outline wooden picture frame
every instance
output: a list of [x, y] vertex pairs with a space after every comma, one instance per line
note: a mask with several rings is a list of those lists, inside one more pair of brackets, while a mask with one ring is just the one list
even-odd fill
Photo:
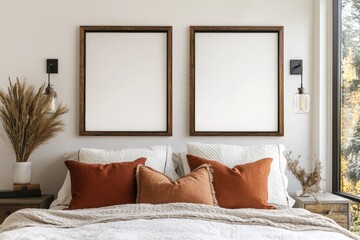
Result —
[[79, 135], [84, 136], [172, 136], [172, 26], [80, 26], [80, 102]]
[[283, 26], [190, 26], [190, 92], [189, 96], [190, 110], [190, 136], [284, 136], [283, 83]]

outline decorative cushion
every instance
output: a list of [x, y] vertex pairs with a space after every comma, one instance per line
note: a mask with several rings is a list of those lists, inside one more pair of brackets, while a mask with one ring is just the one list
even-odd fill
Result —
[[175, 181], [173, 181], [165, 175], [148, 167], [140, 165], [137, 168], [136, 176], [138, 189], [136, 203], [142, 203], [157, 204], [181, 202], [213, 205], [217, 205], [212, 183], [212, 175], [209, 165], [203, 164], [187, 175]]
[[82, 163], [75, 161], [66, 161], [65, 163], [70, 172], [71, 180], [71, 185], [72, 199], [69, 205], [69, 209], [93, 208], [113, 205], [135, 203], [136, 197], [136, 184], [135, 173], [137, 165], [145, 163], [146, 159], [144, 158], [140, 158], [132, 162], [104, 164], [94, 164]]
[[268, 177], [272, 160], [271, 158], [266, 158], [250, 163], [241, 165], [237, 165], [233, 168], [230, 168], [219, 162], [205, 159], [191, 155], [187, 155], [188, 162], [191, 169], [195, 169], [204, 164], [208, 164], [214, 169], [213, 176], [213, 182], [217, 200], [220, 207], [229, 208], [246, 208], [269, 209], [273, 209], [273, 206], [268, 205]]
[[[272, 158], [272, 160], [268, 181], [268, 200], [269, 204], [288, 206], [292, 207], [295, 202], [289, 195], [287, 191], [288, 180], [285, 174], [286, 166], [286, 160], [283, 154], [286, 148], [282, 145], [264, 145], [246, 146], [228, 145], [214, 144], [192, 143], [187, 143], [188, 154], [201, 157], [207, 159], [212, 159], [218, 161], [231, 168], [237, 165], [253, 162], [263, 158]], [[182, 157], [183, 167], [184, 165], [185, 174], [190, 171], [186, 157]]]
[[[150, 166], [157, 170], [166, 174], [174, 179], [179, 178], [175, 170], [177, 166], [177, 162], [174, 162], [172, 158], [172, 150], [170, 146], [162, 145], [156, 145], [149, 148], [139, 148], [118, 150], [118, 151], [99, 149], [92, 149], [82, 148], [77, 151], [68, 152], [63, 156], [67, 160], [74, 160], [87, 163], [97, 163], [102, 164], [116, 162], [128, 162], [143, 157], [147, 159], [145, 165]], [[57, 199], [51, 204], [50, 208], [58, 206], [62, 206], [67, 207], [71, 200], [71, 189], [70, 176], [68, 172], [64, 181], [63, 185], [58, 193]]]

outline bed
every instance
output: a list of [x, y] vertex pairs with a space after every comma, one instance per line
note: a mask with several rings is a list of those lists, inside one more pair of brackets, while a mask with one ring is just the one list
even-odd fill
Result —
[[[276, 208], [270, 209], [240, 208], [232, 209], [214, 205], [180, 202], [155, 204], [143, 203], [120, 204], [109, 206], [69, 210], [62, 210], [69, 207], [72, 200], [71, 187], [68, 175], [57, 199], [49, 210], [39, 209], [25, 209], [15, 212], [6, 219], [1, 227], [0, 239], [116, 239], [340, 239], [360, 239], [360, 238], [338, 225], [331, 219], [315, 214], [303, 209], [291, 208], [292, 201], [286, 192], [279, 191], [279, 186], [275, 187], [271, 185], [270, 177], [277, 174], [271, 172], [275, 168], [281, 172], [283, 168], [281, 161], [282, 146], [258, 146], [239, 151], [238, 147], [230, 146], [207, 146], [196, 144], [188, 144], [188, 153], [194, 154], [212, 159], [220, 159], [221, 162], [226, 163], [226, 156], [231, 155], [230, 159], [234, 159], [234, 155], [240, 155], [242, 160], [252, 162], [248, 159], [270, 156], [279, 160], [279, 164], [272, 162], [269, 178], [269, 202]], [[66, 156], [67, 159], [75, 158], [80, 162], [88, 156], [87, 162], [93, 164], [97, 161], [105, 162], [109, 159], [116, 161], [127, 159], [127, 154], [129, 159], [140, 156], [144, 156], [151, 160], [147, 163], [169, 175], [182, 175], [190, 171], [186, 161], [179, 154], [176, 158], [167, 146], [151, 148], [149, 152], [141, 150], [137, 152], [122, 152], [119, 158], [119, 152], [105, 152], [98, 150], [83, 150]], [[280, 185], [287, 189], [287, 179], [280, 179]], [[181, 170], [176, 172], [172, 170], [180, 166]], [[207, 156], [211, 154], [217, 154], [217, 156]], [[277, 196], [272, 195], [277, 191]], [[252, 155], [248, 155], [251, 149]], [[100, 157], [104, 154], [108, 157]]]
[[331, 220], [320, 215], [313, 214], [303, 209], [286, 208], [275, 210], [241, 209], [233, 210], [199, 204], [172, 203], [159, 205], [143, 204], [132, 204], [90, 209], [68, 211], [62, 210], [49, 210], [31, 209], [21, 210], [8, 217], [3, 224], [0, 239], [125, 239], [320, 239], [349, 239], [357, 237], [339, 226]]

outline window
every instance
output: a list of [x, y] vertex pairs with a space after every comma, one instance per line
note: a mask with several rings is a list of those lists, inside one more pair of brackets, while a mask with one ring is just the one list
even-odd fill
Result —
[[360, 200], [360, 0], [334, 0], [333, 54], [334, 58], [333, 71], [333, 115], [333, 192], [359, 202]]

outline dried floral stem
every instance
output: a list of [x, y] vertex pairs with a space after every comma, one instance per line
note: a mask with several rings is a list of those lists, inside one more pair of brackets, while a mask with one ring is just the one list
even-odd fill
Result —
[[288, 162], [287, 167], [288, 165], [288, 168], [292, 173], [299, 181], [303, 189], [303, 193], [311, 194], [316, 193], [320, 190], [320, 183], [322, 178], [321, 175], [321, 163], [318, 158], [314, 155], [313, 155], [308, 159], [316, 164], [313, 169], [313, 170], [307, 173], [306, 172], [303, 168], [299, 166], [299, 160], [301, 156], [300, 155], [296, 158], [292, 158], [291, 153], [292, 155], [292, 152], [288, 152], [285, 156]]
[[4, 128], [4, 130], [7, 136], [5, 140], [11, 147], [15, 155], [17, 162], [26, 162], [33, 151], [43, 143], [55, 136], [56, 133], [62, 130], [64, 125], [60, 117], [68, 111], [66, 107], [59, 105], [53, 114], [47, 114], [46, 109], [49, 99], [43, 96], [45, 85], [43, 84], [37, 91], [31, 86], [26, 86], [25, 82], [20, 82], [18, 78], [14, 85], [9, 78], [9, 86], [6, 93], [3, 89], [0, 89], [0, 101], [2, 105], [0, 108], [0, 119]]

